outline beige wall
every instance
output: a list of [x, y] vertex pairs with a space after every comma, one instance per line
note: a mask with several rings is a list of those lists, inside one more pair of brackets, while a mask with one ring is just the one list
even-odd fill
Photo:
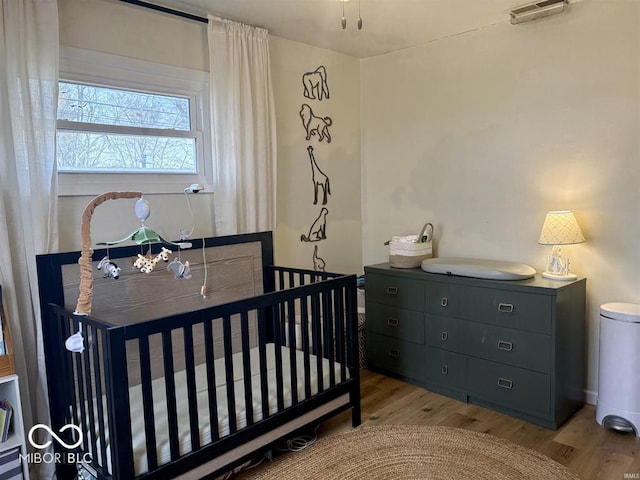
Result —
[[[360, 104], [359, 61], [353, 58], [271, 36], [272, 73], [276, 106], [278, 146], [278, 193], [275, 253], [278, 264], [308, 268], [313, 268], [313, 245], [318, 245], [320, 255], [325, 261], [327, 270], [354, 273], [362, 271], [360, 188]], [[203, 71], [209, 70], [206, 25], [122, 3], [102, 0], [59, 0], [61, 45], [74, 47]], [[152, 214], [148, 223], [167, 238], [178, 238], [180, 228], [190, 227], [189, 215], [182, 191], [166, 195], [144, 195], [151, 202]], [[307, 233], [320, 208], [313, 204], [313, 189], [307, 145], [313, 145], [319, 166], [330, 177], [332, 194], [328, 203], [327, 240], [315, 243], [302, 243], [299, 235]], [[97, 210], [91, 223], [94, 242], [121, 238], [139, 225], [132, 211], [133, 201], [107, 202]], [[74, 250], [80, 248], [79, 227], [82, 210], [92, 197], [60, 197], [59, 202], [60, 250]], [[317, 113], [333, 119], [331, 144], [313, 139], [307, 143], [298, 112], [304, 102], [312, 104]], [[316, 69], [321, 64], [327, 69], [331, 99], [317, 102], [303, 98], [301, 78], [304, 72]], [[216, 195], [204, 192], [190, 197], [197, 219], [194, 236], [210, 235], [214, 233], [212, 205]]]
[[572, 5], [568, 14], [514, 26], [506, 22], [406, 50], [365, 60], [362, 67], [363, 193], [363, 247], [365, 264], [385, 261], [388, 253], [382, 243], [393, 234], [416, 232], [425, 220], [434, 222], [438, 256], [464, 256], [524, 262], [542, 271], [549, 247], [536, 245], [546, 211], [557, 209], [573, 209], [587, 239], [586, 244], [564, 248], [573, 260], [573, 271], [588, 278], [588, 399], [593, 402], [597, 388], [599, 305], [608, 302], [640, 302], [640, 162], [639, 153], [640, 115], [640, 2], [625, 0], [586, 0]]
[[[313, 245], [299, 242], [300, 234], [306, 233], [319, 208], [312, 203], [312, 187], [306, 145], [313, 144], [321, 167], [331, 179], [327, 240], [317, 244], [329, 270], [360, 272], [361, 265], [386, 261], [387, 251], [383, 244], [392, 234], [413, 233], [427, 220], [436, 224], [436, 255], [478, 257], [525, 262], [542, 271], [547, 248], [536, 243], [546, 210], [573, 209], [589, 241], [565, 249], [573, 258], [573, 270], [588, 278], [588, 399], [593, 402], [597, 388], [599, 304], [613, 301], [640, 302], [640, 144], [640, 2], [629, 0], [584, 0], [571, 6], [569, 13], [515, 26], [505, 22], [365, 61], [272, 37], [272, 63], [277, 113], [278, 155], [278, 192], [276, 255], [279, 264], [310, 267]], [[207, 70], [205, 25], [103, 0], [60, 0], [61, 44]], [[300, 75], [320, 65], [327, 66], [332, 99], [314, 104], [318, 113], [333, 117], [333, 143], [305, 142], [298, 113], [302, 101]], [[61, 249], [76, 249], [79, 213], [89, 199], [72, 197], [60, 200]], [[155, 220], [170, 232], [177, 231], [186, 206], [179, 196], [161, 195], [151, 199]], [[211, 195], [195, 197], [201, 235], [211, 233]], [[95, 226], [106, 237], [121, 217], [113, 206]]]
[[[312, 268], [314, 247], [318, 245], [318, 254], [326, 263], [326, 271], [357, 273], [362, 272], [361, 229], [360, 99], [360, 62], [352, 57], [277, 38], [272, 38], [272, 71], [277, 109], [278, 162], [278, 200], [276, 238], [277, 262], [282, 265]], [[327, 214], [326, 240], [318, 242], [300, 242], [301, 235], [307, 235], [313, 222], [323, 208], [320, 188], [318, 203], [314, 204], [313, 185], [308, 146], [313, 146], [313, 153], [320, 170], [329, 177], [331, 194], [326, 204]], [[299, 113], [302, 104], [308, 104], [316, 115], [330, 117], [333, 123], [329, 128], [332, 137], [331, 144], [314, 136], [308, 141]], [[321, 65], [326, 67], [330, 98], [321, 101], [308, 99], [303, 96], [302, 75], [306, 72], [313, 71]]]

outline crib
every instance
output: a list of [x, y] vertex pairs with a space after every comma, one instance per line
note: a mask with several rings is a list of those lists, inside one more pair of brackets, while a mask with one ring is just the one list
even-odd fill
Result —
[[[109, 257], [121, 265], [120, 279], [105, 278], [94, 269], [93, 310], [89, 317], [72, 314], [79, 283], [78, 252], [39, 255], [37, 260], [50, 410], [51, 428], [65, 442], [55, 442], [57, 478], [75, 478], [79, 464], [98, 479], [212, 478], [240, 464], [280, 440], [350, 409], [353, 427], [361, 424], [355, 276], [273, 266], [272, 233], [261, 233], [194, 240], [192, 248], [179, 253], [191, 265], [192, 279], [176, 279], [165, 267], [146, 275], [124, 265], [141, 251], [139, 246], [109, 248]], [[65, 339], [77, 332], [83, 337], [85, 350], [74, 354], [65, 348]], [[94, 264], [107, 252], [95, 250]]]

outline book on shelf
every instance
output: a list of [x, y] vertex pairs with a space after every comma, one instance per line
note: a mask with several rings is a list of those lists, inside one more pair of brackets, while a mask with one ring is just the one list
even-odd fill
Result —
[[11, 404], [6, 400], [0, 400], [0, 442], [4, 442], [8, 439], [13, 411]]
[[2, 288], [0, 285], [0, 377], [16, 373], [14, 353], [11, 339], [10, 324], [9, 318], [3, 305], [2, 296]]
[[[4, 316], [4, 309], [0, 308], [0, 356], [7, 354], [4, 338], [4, 325], [5, 321]], [[1, 299], [0, 297], [0, 305], [1, 307]]]

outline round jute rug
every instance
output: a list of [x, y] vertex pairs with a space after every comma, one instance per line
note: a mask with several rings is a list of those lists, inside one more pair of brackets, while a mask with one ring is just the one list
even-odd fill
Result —
[[295, 479], [303, 480], [422, 479], [448, 480], [459, 479], [488, 480], [580, 480], [578, 476], [563, 466], [542, 454], [511, 442], [491, 435], [455, 428], [432, 426], [400, 425], [385, 425], [357, 428], [346, 433], [332, 435], [297, 453], [289, 453], [277, 459], [264, 470], [252, 478], [267, 480]]

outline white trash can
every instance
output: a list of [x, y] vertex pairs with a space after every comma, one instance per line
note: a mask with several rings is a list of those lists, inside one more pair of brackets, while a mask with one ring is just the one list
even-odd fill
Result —
[[598, 398], [596, 410], [596, 420], [599, 424], [619, 431], [633, 433], [640, 437], [640, 305], [627, 303], [608, 303], [600, 306], [600, 321]]

